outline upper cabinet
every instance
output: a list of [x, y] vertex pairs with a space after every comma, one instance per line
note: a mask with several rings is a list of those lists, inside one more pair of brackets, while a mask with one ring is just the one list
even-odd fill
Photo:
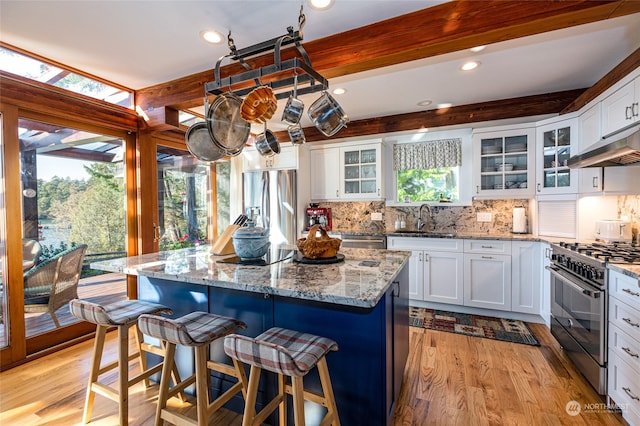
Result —
[[311, 200], [379, 200], [384, 197], [382, 171], [382, 142], [363, 144], [352, 144], [348, 146], [326, 147], [312, 150], [310, 154], [311, 164]]
[[536, 130], [536, 162], [537, 166], [536, 179], [536, 194], [554, 194], [577, 193], [577, 170], [569, 169], [567, 164], [570, 156], [577, 152], [576, 146], [577, 119], [573, 118], [550, 122], [538, 126]]
[[[578, 135], [578, 153], [583, 153], [589, 149], [601, 139], [602, 135], [602, 122], [601, 118], [602, 104], [599, 102], [589, 108], [580, 115], [578, 119], [579, 124]], [[579, 170], [579, 193], [583, 194], [599, 192], [603, 190], [602, 168], [597, 167], [585, 168]]]
[[602, 101], [602, 124], [603, 128], [602, 135], [606, 136], [632, 124], [640, 120], [640, 109], [639, 105], [640, 95], [640, 77], [637, 77], [609, 96]]
[[490, 131], [474, 133], [473, 140], [474, 195], [504, 198], [526, 197], [533, 195], [534, 169], [534, 128], [515, 129], [511, 128], [495, 128]]
[[244, 149], [241, 155], [243, 156], [243, 171], [279, 169], [298, 169], [298, 147], [291, 144], [287, 144], [285, 145], [281, 145], [281, 152], [268, 158], [258, 153], [254, 147]]

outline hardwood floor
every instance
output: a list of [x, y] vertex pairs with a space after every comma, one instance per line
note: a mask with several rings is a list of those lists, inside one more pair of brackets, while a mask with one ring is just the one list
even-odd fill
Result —
[[[621, 416], [602, 409], [605, 401], [590, 387], [565, 356], [544, 325], [529, 324], [541, 343], [540, 347], [516, 344], [410, 327], [410, 352], [399, 402], [396, 411], [394, 426], [419, 425], [625, 425]], [[88, 341], [4, 372], [0, 373], [0, 423], [10, 425], [80, 425], [92, 342]], [[157, 385], [145, 390], [140, 383], [133, 390], [130, 400], [130, 426], [153, 424]], [[91, 425], [114, 425], [117, 421], [117, 409], [114, 403], [96, 395]], [[224, 411], [209, 423], [215, 426], [241, 426], [241, 415]], [[589, 412], [583, 408], [577, 416], [567, 415], [566, 406], [571, 401], [598, 408]], [[115, 333], [109, 333], [106, 353], [110, 360], [115, 359]], [[184, 411], [195, 411], [186, 404]]]

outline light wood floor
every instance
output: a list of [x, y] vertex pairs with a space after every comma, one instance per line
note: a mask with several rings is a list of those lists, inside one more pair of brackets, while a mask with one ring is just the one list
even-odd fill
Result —
[[[569, 416], [565, 408], [568, 401], [577, 401], [580, 405], [605, 403], [575, 369], [544, 326], [532, 324], [532, 329], [543, 345], [536, 347], [420, 329], [410, 327], [411, 347], [399, 403], [396, 410], [394, 426], [409, 425], [625, 425], [620, 415], [604, 412], [581, 412], [577, 417]], [[80, 424], [92, 342], [88, 341], [7, 371], [0, 373], [0, 425], [73, 425]], [[130, 425], [148, 425], [153, 423], [157, 386], [146, 390], [139, 383], [130, 398]], [[97, 395], [91, 425], [114, 425], [117, 421], [117, 409], [114, 403]], [[241, 426], [241, 417], [226, 410], [209, 423], [215, 426]], [[107, 346], [109, 359], [115, 359], [115, 333], [109, 333]], [[184, 411], [194, 411], [187, 406]], [[364, 418], [362, 425], [369, 424]]]

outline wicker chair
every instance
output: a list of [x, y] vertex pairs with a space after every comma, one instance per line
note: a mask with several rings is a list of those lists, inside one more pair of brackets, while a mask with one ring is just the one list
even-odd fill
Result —
[[42, 246], [37, 240], [28, 238], [22, 238], [23, 260], [23, 272], [35, 266], [39, 263], [40, 257], [42, 253]]
[[51, 258], [40, 263], [35, 267], [24, 272], [24, 293], [25, 313], [50, 312], [56, 327], [60, 327], [55, 311], [67, 304], [71, 300], [78, 297], [77, 288], [82, 268], [83, 261], [87, 246], [83, 244], [64, 251]]

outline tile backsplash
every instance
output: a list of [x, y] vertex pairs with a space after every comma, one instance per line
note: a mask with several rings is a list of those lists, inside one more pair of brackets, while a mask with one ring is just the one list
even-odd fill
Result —
[[[423, 219], [426, 223], [424, 230], [443, 232], [454, 232], [497, 233], [511, 232], [512, 228], [513, 208], [519, 206], [524, 207], [528, 218], [530, 213], [529, 199], [519, 199], [517, 200], [474, 200], [471, 206], [432, 206], [430, 219], [427, 211], [423, 210]], [[374, 232], [389, 233], [394, 231], [396, 221], [404, 216], [406, 230], [417, 230], [417, 224], [420, 206], [386, 206], [384, 200], [375, 202], [331, 202], [321, 203], [321, 207], [330, 207], [332, 211], [332, 222], [334, 231], [343, 232]], [[477, 213], [491, 213], [491, 222], [477, 222]], [[370, 215], [375, 212], [383, 213], [383, 221], [372, 221]]]
[[639, 233], [640, 223], [640, 195], [626, 195], [617, 197], [617, 212], [619, 218], [625, 218], [630, 221], [632, 226], [633, 240], [637, 242]]

